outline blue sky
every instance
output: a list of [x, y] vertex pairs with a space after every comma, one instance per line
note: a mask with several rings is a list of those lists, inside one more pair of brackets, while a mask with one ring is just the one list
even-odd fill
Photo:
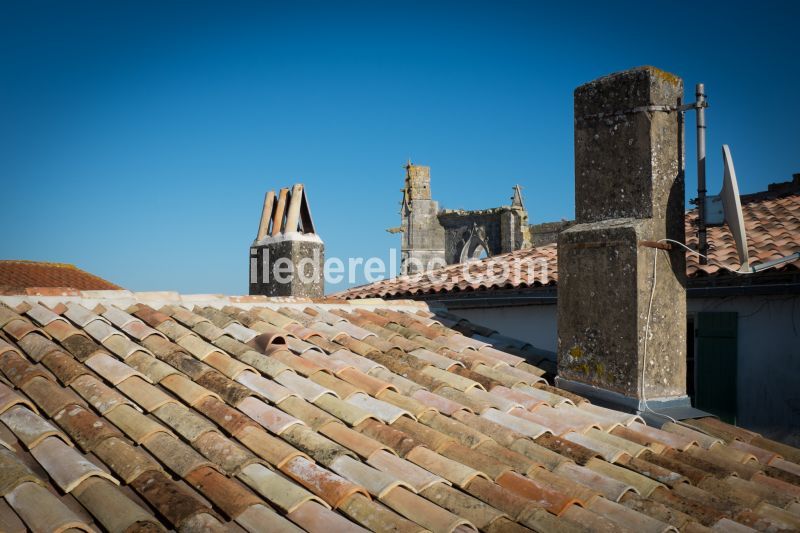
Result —
[[[757, 191], [800, 170], [800, 43], [796, 32], [800, 11], [798, 2], [585, 2], [370, 2], [356, 3], [8, 1], [0, 4], [0, 170], [2, 181], [0, 257], [70, 262], [131, 289], [240, 294], [247, 292], [248, 248], [255, 235], [265, 190], [305, 182], [316, 224], [330, 256], [388, 257], [389, 247], [399, 248], [399, 237], [383, 231], [397, 224], [405, 159], [432, 166], [432, 192], [445, 208], [485, 208], [508, 203], [513, 184], [522, 184], [532, 222], [573, 217], [572, 89], [606, 73], [648, 63], [682, 76], [692, 93], [695, 82], [705, 82], [709, 96], [709, 189], [720, 187], [722, 142], [731, 145], [742, 192]], [[692, 116], [687, 122], [687, 190], [695, 187]]]

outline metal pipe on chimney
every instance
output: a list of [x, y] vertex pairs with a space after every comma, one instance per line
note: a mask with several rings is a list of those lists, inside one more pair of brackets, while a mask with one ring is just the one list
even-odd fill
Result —
[[275, 195], [274, 191], [269, 190], [265, 195], [263, 208], [256, 240], [261, 240], [267, 235], [274, 205]]
[[291, 197], [287, 213], [285, 229], [286, 233], [297, 231], [301, 204], [302, 204], [303, 188], [303, 184], [295, 184], [292, 189]]
[[271, 235], [276, 236], [281, 233], [283, 221], [289, 189], [287, 188], [282, 188], [279, 193], [279, 197], [277, 207], [274, 214]]
[[697, 153], [698, 195], [698, 250], [701, 255], [700, 260], [700, 264], [706, 264], [707, 260], [703, 256], [707, 256], [708, 250], [705, 212], [706, 208], [706, 133], [705, 111], [706, 97], [703, 84], [699, 82], [696, 86], [696, 101]]

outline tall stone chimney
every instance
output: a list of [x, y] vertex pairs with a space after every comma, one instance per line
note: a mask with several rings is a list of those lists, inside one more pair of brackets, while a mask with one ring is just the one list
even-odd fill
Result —
[[283, 188], [276, 194], [273, 190], [266, 193], [257, 236], [250, 248], [250, 294], [319, 298], [324, 295], [324, 244], [320, 237], [316, 234], [303, 184], [296, 184], [291, 189]]
[[[681, 78], [652, 67], [642, 67], [606, 76], [576, 88], [574, 95], [575, 129], [575, 196], [576, 224], [560, 234], [558, 241], [558, 386], [589, 396], [596, 402], [640, 412], [651, 410], [678, 410], [691, 408], [686, 392], [686, 338], [685, 253], [676, 246], [669, 253], [642, 244], [666, 238], [684, 242], [684, 165], [682, 116], [674, 108], [682, 103], [683, 85]], [[654, 256], [660, 253], [654, 277]]]

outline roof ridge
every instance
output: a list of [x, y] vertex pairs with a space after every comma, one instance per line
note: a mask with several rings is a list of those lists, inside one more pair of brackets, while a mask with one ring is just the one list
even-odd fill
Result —
[[73, 264], [69, 263], [56, 262], [44, 261], [28, 260], [24, 259], [0, 259], [0, 263], [16, 263], [34, 265], [48, 266], [49, 267], [66, 268], [78, 270], [83, 270]]

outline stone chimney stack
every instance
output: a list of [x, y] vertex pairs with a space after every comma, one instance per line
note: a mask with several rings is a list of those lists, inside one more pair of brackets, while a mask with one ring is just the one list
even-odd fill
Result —
[[316, 234], [303, 184], [296, 184], [291, 189], [283, 188], [276, 194], [273, 190], [266, 193], [257, 236], [250, 249], [250, 294], [273, 296], [294, 296], [320, 299], [324, 294], [324, 244], [320, 237]]
[[[668, 252], [641, 245], [643, 241], [656, 241], [666, 238], [684, 242], [684, 165], [682, 116], [674, 108], [682, 103], [683, 85], [681, 78], [652, 67], [641, 67], [603, 77], [577, 88], [574, 94], [575, 126], [575, 188], [576, 224], [560, 234], [558, 241], [558, 386], [589, 396], [595, 401], [634, 411], [688, 409], [686, 390], [686, 336], [685, 253], [677, 247]], [[655, 253], [659, 254], [655, 278], [653, 265]]]

